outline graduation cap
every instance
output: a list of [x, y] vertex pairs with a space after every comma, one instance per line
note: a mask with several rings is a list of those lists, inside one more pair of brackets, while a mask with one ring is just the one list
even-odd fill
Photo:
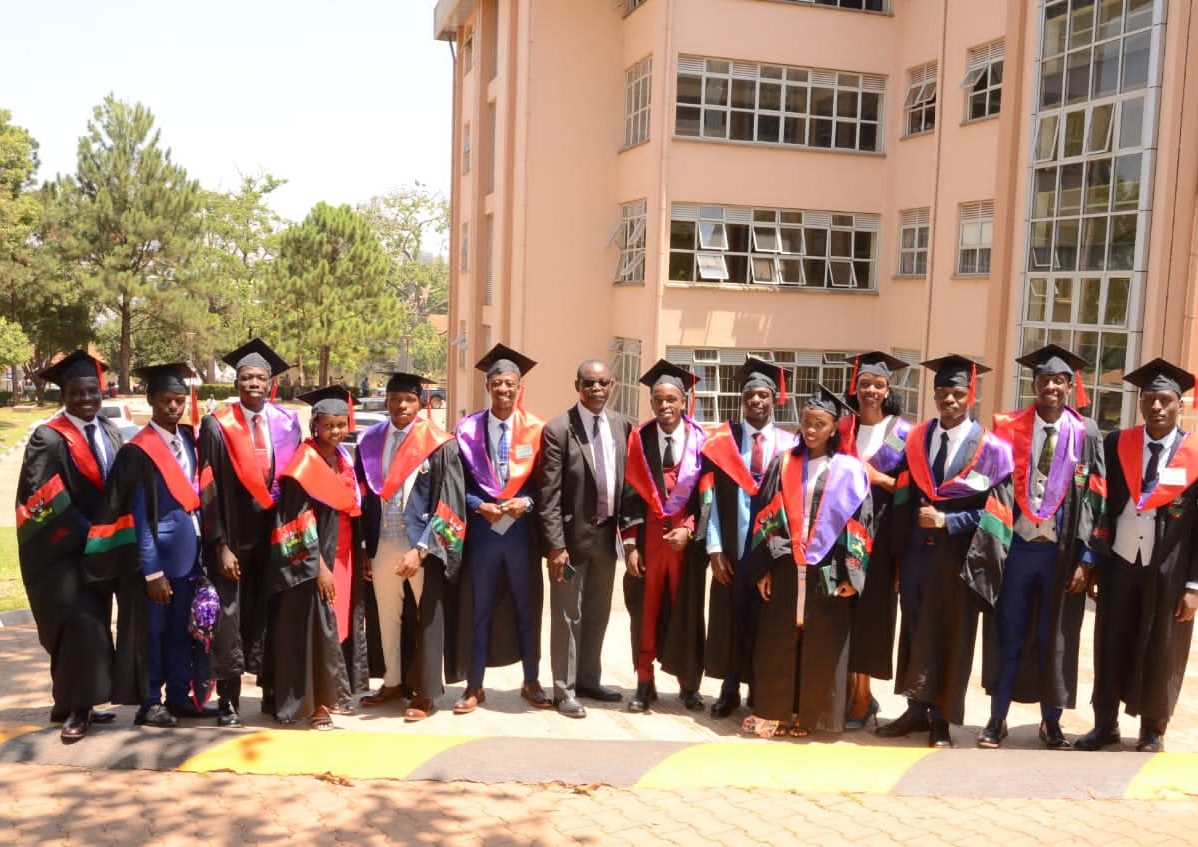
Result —
[[312, 406], [312, 416], [323, 414], [348, 416], [350, 432], [354, 430], [354, 419], [353, 410], [354, 398], [351, 392], [343, 385], [330, 385], [297, 395], [297, 398]]
[[639, 382], [651, 389], [660, 384], [667, 384], [675, 386], [684, 393], [689, 391], [699, 382], [699, 377], [689, 370], [660, 358], [654, 365], [641, 376]]
[[423, 386], [434, 381], [420, 375], [402, 372], [390, 372], [385, 389], [386, 393], [399, 392], [411, 393], [420, 396], [423, 392]]
[[1175, 392], [1180, 396], [1195, 386], [1195, 376], [1162, 358], [1157, 357], [1124, 376], [1125, 381], [1139, 388], [1141, 392], [1167, 390]]
[[1089, 405], [1082, 378], [1082, 369], [1091, 366], [1087, 360], [1056, 344], [1049, 344], [1037, 350], [1017, 358], [1016, 362], [1032, 369], [1033, 378], [1043, 376], [1069, 374], [1076, 389], [1076, 402], [1079, 409]]
[[882, 377], [890, 381], [894, 372], [907, 368], [908, 363], [886, 352], [877, 350], [859, 353], [845, 361], [853, 364], [853, 371], [849, 385], [850, 392], [855, 392], [858, 377], [862, 374], [868, 374]]
[[736, 373], [735, 377], [740, 387], [741, 392], [755, 388], [764, 387], [769, 389], [775, 393], [779, 403], [787, 403], [787, 397], [785, 383], [785, 371], [781, 366], [750, 355]]
[[95, 378], [99, 380], [101, 391], [105, 389], [105, 380], [103, 374], [108, 368], [103, 362], [82, 350], [77, 350], [65, 356], [57, 362], [37, 373], [39, 378], [57, 385], [61, 388], [65, 388], [67, 382], [74, 379], [83, 378]]
[[534, 368], [538, 362], [501, 343], [496, 343], [475, 365], [476, 369], [485, 373], [488, 378], [498, 373], [504, 373], [513, 372], [522, 377]]
[[831, 414], [834, 419], [839, 419], [842, 415], [852, 412], [851, 408], [844, 402], [840, 396], [821, 383], [819, 383], [815, 392], [807, 398], [803, 406], [804, 409], [817, 409]]
[[977, 376], [990, 372], [990, 368], [958, 354], [949, 355], [924, 361], [921, 365], [935, 373], [934, 388], [957, 387], [967, 387], [969, 391], [967, 405], [972, 406], [975, 400]]
[[266, 370], [270, 377], [276, 376], [290, 369], [291, 366], [260, 338], [256, 337], [248, 342], [223, 356], [222, 361], [238, 371], [243, 367], [257, 367]]
[[163, 391], [186, 395], [190, 391], [187, 381], [196, 379], [198, 375], [188, 363], [177, 362], [173, 363], [145, 366], [133, 369], [132, 373], [144, 381], [147, 396]]

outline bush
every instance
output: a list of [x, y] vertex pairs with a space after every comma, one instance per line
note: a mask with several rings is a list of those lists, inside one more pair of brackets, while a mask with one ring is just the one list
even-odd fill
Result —
[[220, 401], [232, 397], [236, 397], [238, 392], [234, 384], [230, 383], [207, 383], [197, 387], [197, 398], [201, 401], [205, 401], [210, 398]]
[[13, 405], [13, 392], [5, 390], [0, 390], [0, 406], [9, 406]]

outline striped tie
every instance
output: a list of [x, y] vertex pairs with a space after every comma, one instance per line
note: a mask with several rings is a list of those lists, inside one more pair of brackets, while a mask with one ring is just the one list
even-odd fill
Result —
[[509, 456], [509, 446], [506, 420], [499, 423], [500, 434], [497, 449], [498, 470], [500, 477], [500, 481], [503, 485], [507, 484], [509, 477], [509, 470], [508, 466]]

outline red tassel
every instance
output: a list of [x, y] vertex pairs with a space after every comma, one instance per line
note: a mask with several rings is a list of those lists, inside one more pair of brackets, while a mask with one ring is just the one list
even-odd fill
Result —
[[975, 402], [977, 374], [976, 369], [976, 363], [971, 363], [970, 378], [967, 405], [971, 410]]
[[348, 421], [349, 431], [351, 432], [355, 431], [355, 421], [354, 408], [355, 400], [352, 392], [347, 391]]
[[779, 377], [780, 382], [777, 403], [784, 406], [788, 401], [788, 397], [786, 389], [786, 385], [785, 368], [780, 368]]
[[272, 379], [271, 390], [269, 397], [269, 401], [273, 403], [276, 400], [278, 392], [278, 378]]
[[1080, 409], [1088, 407], [1090, 403], [1084, 384], [1082, 372], [1080, 369], [1075, 372], [1076, 408]]
[[857, 379], [859, 374], [860, 360], [861, 358], [858, 354], [853, 361], [853, 369], [848, 390], [849, 396], [855, 396], [857, 391]]
[[200, 420], [198, 401], [197, 390], [196, 386], [193, 381], [190, 390], [191, 416], [192, 427], [198, 427]]
[[95, 363], [95, 368], [101, 394], [107, 394], [107, 385], [102, 364], [97, 360]]

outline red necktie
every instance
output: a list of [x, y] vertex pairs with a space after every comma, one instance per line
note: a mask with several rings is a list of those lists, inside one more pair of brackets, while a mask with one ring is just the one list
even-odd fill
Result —
[[271, 459], [263, 426], [262, 415], [253, 415], [251, 421], [251, 431], [256, 461], [263, 475], [265, 482], [269, 485], [271, 481]]
[[763, 443], [764, 437], [762, 432], [757, 432], [753, 434], [753, 443], [751, 451], [750, 468], [750, 472], [755, 481], [760, 481], [764, 472], [764, 456]]

